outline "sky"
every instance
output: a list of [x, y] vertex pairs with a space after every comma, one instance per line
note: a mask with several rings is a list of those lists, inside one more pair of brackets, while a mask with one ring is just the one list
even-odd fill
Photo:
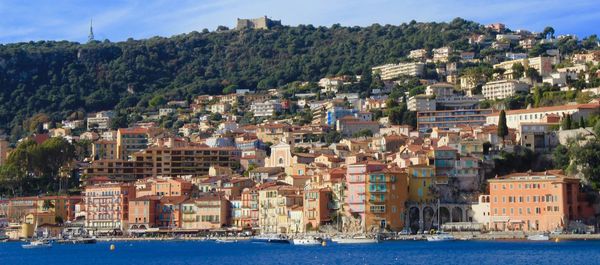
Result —
[[459, 17], [485, 24], [502, 22], [512, 29], [525, 29], [533, 31], [542, 31], [545, 26], [553, 26], [557, 34], [574, 34], [581, 38], [593, 34], [600, 34], [600, 3], [596, 0], [506, 0], [502, 1], [490, 0], [278, 0], [133, 0], [126, 1], [107, 0], [0, 0], [0, 43], [46, 40], [63, 40], [85, 42], [89, 33], [90, 21], [92, 19], [95, 38], [101, 40], [121, 41], [130, 38], [138, 39], [156, 36], [170, 36], [205, 29], [213, 30], [220, 25], [235, 27], [236, 18], [252, 18], [266, 15], [272, 19], [279, 20], [285, 25], [311, 24], [315, 26], [330, 26], [336, 23], [346, 26], [367, 26], [375, 23], [396, 25], [415, 20], [421, 22], [444, 22]]

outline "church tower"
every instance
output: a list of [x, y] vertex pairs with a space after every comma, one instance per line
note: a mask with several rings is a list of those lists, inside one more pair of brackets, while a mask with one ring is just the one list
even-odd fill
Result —
[[88, 42], [90, 42], [94, 41], [94, 37], [93, 28], [92, 21], [90, 18], [90, 28], [88, 38]]

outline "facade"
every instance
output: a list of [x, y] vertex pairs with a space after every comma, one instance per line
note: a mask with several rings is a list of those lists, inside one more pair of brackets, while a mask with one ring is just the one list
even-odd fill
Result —
[[240, 150], [232, 147], [214, 148], [203, 146], [185, 146], [172, 148], [162, 147], [151, 147], [132, 155], [132, 161], [120, 160], [99, 160], [93, 161], [89, 167], [85, 169], [84, 174], [90, 177], [101, 176], [116, 180], [122, 180], [129, 181], [156, 176], [174, 177], [189, 176], [198, 176], [207, 175], [211, 166], [219, 166], [233, 168], [238, 168], [239, 164]]
[[426, 165], [411, 165], [407, 167], [409, 181], [408, 185], [409, 187], [409, 192], [408, 201], [416, 203], [428, 203], [432, 202], [436, 199], [431, 192], [431, 186], [435, 186], [436, 182], [436, 174], [434, 166]]
[[121, 128], [117, 130], [117, 159], [122, 159], [126, 160], [133, 153], [148, 148], [148, 129], [144, 128]]
[[416, 95], [409, 98], [407, 106], [408, 110], [413, 111], [435, 111], [436, 109], [436, 98], [432, 96], [424, 95]]
[[344, 118], [337, 120], [336, 130], [341, 133], [342, 136], [352, 136], [357, 133], [363, 130], [367, 130], [371, 131], [373, 135], [379, 132], [379, 123], [374, 121], [366, 121], [353, 117], [344, 117]]
[[129, 202], [128, 221], [129, 229], [128, 229], [130, 233], [140, 232], [144, 232], [148, 229], [154, 228], [158, 227], [157, 218], [157, 210], [160, 205], [160, 197], [148, 195], [149, 196], [143, 196], [133, 199]]
[[219, 229], [230, 224], [231, 224], [231, 205], [229, 201], [223, 197], [219, 196], [208, 196], [204, 197], [192, 199], [182, 203], [182, 229], [203, 230]]
[[440, 62], [445, 63], [443, 62], [448, 62], [449, 58], [453, 51], [452, 52], [452, 48], [448, 47], [442, 47], [440, 48], [434, 49], [432, 50], [433, 56], [433, 61], [436, 62]]
[[105, 130], [109, 128], [110, 123], [111, 119], [115, 116], [113, 111], [100, 111], [102, 112], [97, 112], [94, 117], [88, 117], [87, 120], [87, 129], [90, 130], [94, 128], [98, 129], [99, 130]]
[[505, 78], [514, 79], [519, 77], [514, 76], [512, 68], [514, 64], [519, 64], [523, 65], [525, 69], [531, 67], [537, 70], [538, 73], [543, 77], [547, 76], [553, 71], [552, 66], [552, 57], [543, 57], [539, 57], [520, 59], [502, 62], [493, 66], [494, 69], [501, 68], [505, 70], [504, 75]]
[[303, 197], [300, 190], [294, 187], [287, 185], [279, 185], [268, 187], [259, 191], [259, 225], [262, 233], [287, 233], [291, 230], [298, 230], [300, 227], [293, 226], [289, 212], [294, 208], [302, 205], [303, 201]]
[[498, 99], [502, 99], [516, 95], [518, 93], [523, 93], [528, 94], [530, 88], [529, 84], [516, 80], [499, 80], [486, 83], [482, 88], [482, 93], [485, 98], [493, 100]]
[[568, 177], [556, 172], [533, 172], [531, 173], [517, 173], [502, 177], [488, 180], [490, 188], [490, 208], [491, 218], [489, 226], [491, 230], [502, 231], [506, 230], [529, 231], [550, 231], [561, 230], [567, 226], [571, 220], [585, 219], [584, 212], [585, 205], [579, 201], [579, 179]]
[[423, 49], [418, 49], [416, 50], [411, 50], [408, 56], [408, 58], [409, 58], [417, 60], [422, 60], [426, 58], [427, 56], [427, 50]]
[[273, 100], [269, 100], [271, 101], [261, 102], [254, 102], [250, 107], [250, 111], [254, 113], [254, 116], [259, 117], [269, 117], [282, 110], [282, 106], [280, 102]]
[[[573, 121], [579, 121], [580, 117], [586, 119], [592, 115], [597, 114], [600, 110], [600, 103], [589, 103], [587, 104], [571, 104], [560, 106], [554, 106], [535, 108], [515, 110], [509, 110], [505, 112], [506, 114], [507, 127], [514, 129], [518, 129], [521, 123], [546, 122], [549, 116], [554, 116], [562, 118], [566, 115], [571, 115]], [[486, 124], [498, 124], [499, 112], [491, 113], [486, 117]]]
[[79, 196], [73, 196], [62, 195], [58, 196], [52, 196], [18, 197], [9, 199], [6, 208], [6, 217], [10, 222], [21, 223], [28, 214], [42, 214], [51, 218], [53, 225], [57, 217], [61, 219], [65, 222], [75, 220], [75, 205], [81, 202], [82, 198]]
[[135, 183], [136, 189], [136, 197], [149, 196], [191, 196], [193, 187], [191, 182], [178, 178], [153, 177], [139, 180]]
[[118, 154], [116, 141], [104, 140], [99, 140], [92, 143], [92, 158], [93, 160], [104, 159], [117, 159], [117, 154]]
[[415, 63], [408, 63], [388, 64], [377, 66], [372, 68], [373, 74], [379, 74], [382, 80], [392, 80], [398, 78], [402, 76], [422, 76], [424, 69], [424, 63], [413, 62]]
[[405, 205], [408, 199], [408, 174], [399, 168], [394, 168], [387, 168], [377, 171], [369, 172], [366, 181], [365, 197], [367, 198], [365, 209], [366, 213], [365, 218], [365, 231], [372, 232], [380, 231], [384, 229], [394, 231], [399, 231], [403, 229], [405, 217], [404, 215], [405, 209]]
[[281, 21], [279, 20], [272, 20], [264, 16], [265, 17], [261, 17], [252, 19], [241, 19], [239, 18], [237, 19], [236, 30], [255, 29], [262, 29], [267, 30], [274, 26], [281, 26]]
[[84, 203], [86, 212], [85, 219], [85, 226], [88, 231], [93, 234], [113, 234], [120, 233], [127, 230], [129, 218], [129, 202], [135, 198], [135, 188], [132, 184], [110, 183], [85, 187]]
[[456, 110], [434, 111], [429, 111], [417, 112], [417, 130], [421, 132], [425, 132], [435, 127], [444, 130], [461, 126], [480, 126], [485, 124], [487, 116], [492, 113], [492, 109], [468, 109], [464, 110]]
[[332, 200], [332, 190], [329, 188], [323, 188], [319, 189], [308, 189], [304, 191], [303, 211], [303, 223], [306, 227], [306, 231], [313, 229], [318, 229], [318, 227], [331, 221], [330, 208], [330, 204]]

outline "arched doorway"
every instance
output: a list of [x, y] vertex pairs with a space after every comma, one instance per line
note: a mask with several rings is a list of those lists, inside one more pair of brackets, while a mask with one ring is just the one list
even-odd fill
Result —
[[462, 214], [463, 212], [461, 208], [459, 207], [454, 207], [452, 210], [452, 222], [462, 222]]
[[420, 219], [419, 208], [417, 207], [411, 207], [409, 210], [409, 226], [411, 230], [411, 232], [416, 232], [420, 229], [419, 224]]
[[437, 226], [435, 215], [435, 212], [432, 207], [431, 207], [428, 206], [423, 209], [423, 217], [424, 227], [424, 231], [427, 231], [431, 229], [435, 226]]
[[450, 211], [445, 207], [441, 207], [439, 208], [440, 214], [439, 212], [440, 221], [440, 225], [444, 224], [445, 223], [450, 221], [451, 220]]

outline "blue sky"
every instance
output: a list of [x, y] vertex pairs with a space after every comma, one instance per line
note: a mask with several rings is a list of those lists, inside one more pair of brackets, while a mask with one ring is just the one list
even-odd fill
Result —
[[600, 5], [597, 0], [506, 0], [502, 1], [480, 0], [303, 0], [292, 1], [282, 0], [144, 0], [119, 1], [113, 0], [80, 1], [70, 0], [0, 0], [0, 43], [6, 43], [35, 40], [66, 40], [82, 42], [86, 41], [89, 28], [89, 22], [92, 18], [96, 39], [103, 40], [120, 41], [131, 37], [137, 39], [155, 36], [170, 36], [206, 28], [213, 30], [219, 25], [234, 27], [236, 18], [257, 17], [267, 15], [274, 19], [280, 19], [284, 25], [309, 24], [330, 26], [336, 22], [346, 26], [378, 24], [400, 24], [411, 20], [424, 21], [448, 21], [457, 16], [482, 23], [502, 22], [512, 29], [527, 29], [540, 32], [546, 25], [552, 25], [558, 34], [575, 34], [581, 37], [593, 34], [600, 34]]

